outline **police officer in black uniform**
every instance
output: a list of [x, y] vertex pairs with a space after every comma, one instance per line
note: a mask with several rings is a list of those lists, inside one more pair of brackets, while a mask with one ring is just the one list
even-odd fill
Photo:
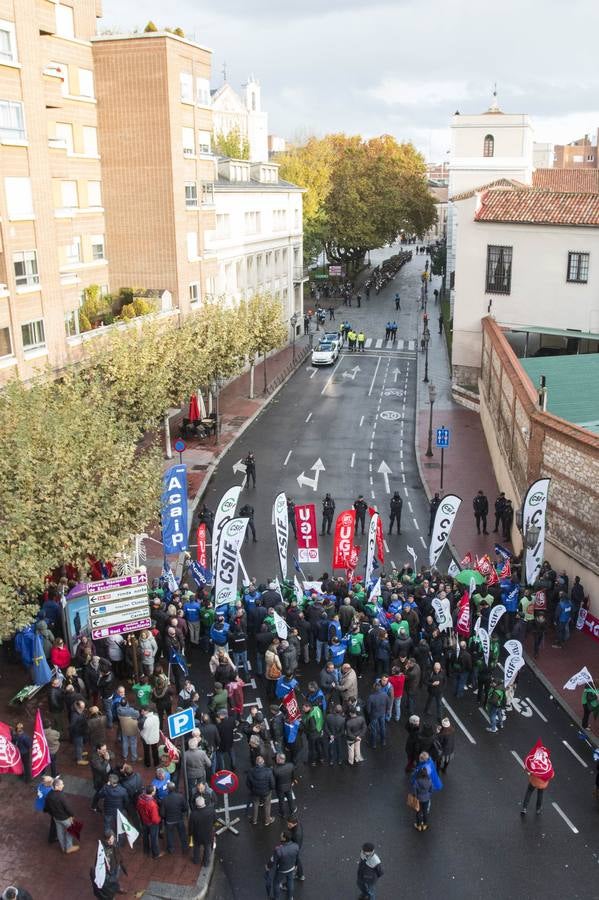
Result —
[[498, 533], [499, 525], [502, 524], [503, 513], [506, 503], [506, 498], [504, 492], [501, 491], [494, 504], [495, 516], [495, 522], [494, 533]]
[[441, 501], [438, 492], [436, 492], [430, 502], [429, 513], [429, 529], [428, 533], [431, 537], [436, 513]]
[[287, 498], [287, 504], [288, 520], [291, 528], [292, 528], [295, 538], [297, 538], [295, 518], [295, 504], [293, 498]]
[[248, 529], [251, 530], [254, 544], [257, 541], [254, 522], [254, 507], [249, 504], [245, 504], [241, 509], [239, 513], [240, 517], [247, 517], [249, 520], [245, 535], [245, 542], [248, 543]]
[[322, 508], [323, 508], [322, 521], [321, 535], [325, 535], [325, 532], [330, 535], [335, 508], [335, 502], [329, 493], [327, 493], [323, 501]]
[[487, 526], [488, 504], [488, 500], [483, 491], [479, 490], [473, 501], [473, 505], [474, 513], [478, 534], [481, 534], [481, 523], [483, 527], [483, 534], [488, 535]]
[[361, 533], [364, 534], [365, 524], [365, 516], [368, 506], [362, 495], [359, 495], [357, 500], [354, 502], [353, 506], [356, 512], [356, 533], [357, 535], [359, 525], [361, 525]]
[[205, 524], [208, 532], [212, 537], [212, 533], [214, 521], [214, 512], [204, 503], [201, 508], [198, 518], [198, 524]]
[[254, 489], [256, 485], [256, 467], [255, 456], [251, 450], [243, 461], [246, 467], [246, 478], [245, 485], [248, 489], [249, 487], [250, 478], [252, 478], [253, 484]]
[[394, 523], [395, 521], [397, 524], [397, 532], [399, 536], [401, 533], [401, 518], [403, 502], [398, 491], [395, 491], [393, 496], [390, 501], [390, 512], [389, 535], [391, 535]]

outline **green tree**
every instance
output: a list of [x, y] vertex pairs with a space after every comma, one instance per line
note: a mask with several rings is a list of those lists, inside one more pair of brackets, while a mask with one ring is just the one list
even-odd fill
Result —
[[287, 152], [278, 156], [277, 161], [280, 165], [280, 177], [305, 189], [303, 197], [303, 241], [305, 262], [309, 262], [316, 258], [322, 249], [326, 222], [325, 202], [331, 189], [331, 178], [334, 161], [334, 154], [331, 139], [320, 139], [311, 136], [303, 145], [290, 148]]
[[152, 20], [149, 20], [144, 29], [145, 34], [146, 33], [153, 32], [157, 32], [158, 30], [157, 26], [155, 24]]
[[213, 149], [219, 156], [242, 160], [249, 160], [250, 152], [249, 141], [246, 136], [242, 136], [239, 127], [236, 126], [227, 133], [215, 133], [213, 137]]
[[[264, 391], [267, 391], [267, 364], [266, 359], [269, 352], [284, 345], [288, 335], [288, 328], [283, 321], [281, 302], [268, 293], [259, 293], [253, 295], [240, 306], [240, 315], [245, 338], [245, 349], [250, 365], [253, 369], [257, 356], [262, 355], [264, 362]], [[250, 398], [253, 394], [253, 372], [250, 381], [251, 387]]]

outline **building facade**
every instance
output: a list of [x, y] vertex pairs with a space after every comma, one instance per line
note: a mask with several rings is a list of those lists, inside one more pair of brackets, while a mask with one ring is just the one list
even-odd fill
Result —
[[102, 136], [107, 242], [112, 249], [110, 272], [113, 288], [127, 286], [166, 291], [183, 315], [193, 309], [210, 290], [211, 280], [216, 272], [216, 262], [205, 246], [205, 233], [215, 228], [214, 193], [214, 158], [211, 151], [212, 121], [210, 94], [211, 51], [168, 31], [126, 36], [104, 36], [94, 39], [93, 50], [97, 88], [99, 124]]
[[59, 369], [76, 353], [69, 345], [76, 332], [76, 314], [84, 287], [97, 283], [105, 293], [109, 290], [108, 262], [109, 250], [106, 235], [96, 92], [91, 43], [102, 8], [100, 0], [18, 0], [0, 0], [0, 382], [15, 376], [27, 380], [47, 366]]
[[217, 297], [224, 296], [228, 302], [239, 302], [254, 293], [268, 292], [281, 301], [283, 309], [283, 319], [288, 321], [295, 312], [299, 316], [302, 311], [304, 272], [303, 266], [302, 189], [279, 179], [278, 165], [271, 163], [253, 163], [222, 158], [218, 163], [218, 177], [215, 182], [216, 227], [208, 242], [208, 246], [218, 259], [214, 288]]
[[227, 136], [232, 130], [237, 130], [242, 139], [247, 139], [249, 147], [249, 158], [251, 162], [267, 162], [269, 158], [268, 115], [261, 107], [261, 84], [251, 75], [243, 87], [243, 95], [238, 94], [227, 81], [212, 93], [213, 128], [215, 136], [222, 135]]
[[498, 181], [496, 186], [466, 192], [453, 200], [458, 212], [455, 283], [457, 298], [454, 309], [452, 352], [453, 381], [463, 386], [476, 386], [480, 372], [482, 340], [481, 320], [489, 313], [502, 327], [567, 330], [577, 339], [599, 332], [599, 193], [566, 192], [562, 190], [546, 190]]
[[555, 145], [554, 152], [553, 165], [558, 168], [585, 169], [599, 169], [599, 163], [598, 148], [599, 142], [599, 129], [594, 143], [588, 134], [582, 138], [574, 141], [566, 145]]

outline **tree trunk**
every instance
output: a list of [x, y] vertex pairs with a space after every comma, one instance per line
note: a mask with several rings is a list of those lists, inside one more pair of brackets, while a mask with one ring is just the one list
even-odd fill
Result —
[[173, 456], [172, 451], [171, 442], [170, 425], [168, 412], [165, 412], [164, 417], [165, 446], [165, 453], [167, 459], [172, 459]]
[[255, 361], [253, 358], [250, 362], [249, 385], [249, 398], [254, 400], [254, 385], [255, 365]]
[[267, 355], [265, 350], [264, 352], [264, 392], [266, 395], [267, 389]]

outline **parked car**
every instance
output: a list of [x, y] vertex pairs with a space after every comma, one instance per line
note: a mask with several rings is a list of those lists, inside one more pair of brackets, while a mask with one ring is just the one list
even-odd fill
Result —
[[339, 355], [339, 342], [337, 338], [334, 340], [321, 340], [319, 344], [312, 350], [312, 365], [315, 366], [333, 364], [337, 359]]

